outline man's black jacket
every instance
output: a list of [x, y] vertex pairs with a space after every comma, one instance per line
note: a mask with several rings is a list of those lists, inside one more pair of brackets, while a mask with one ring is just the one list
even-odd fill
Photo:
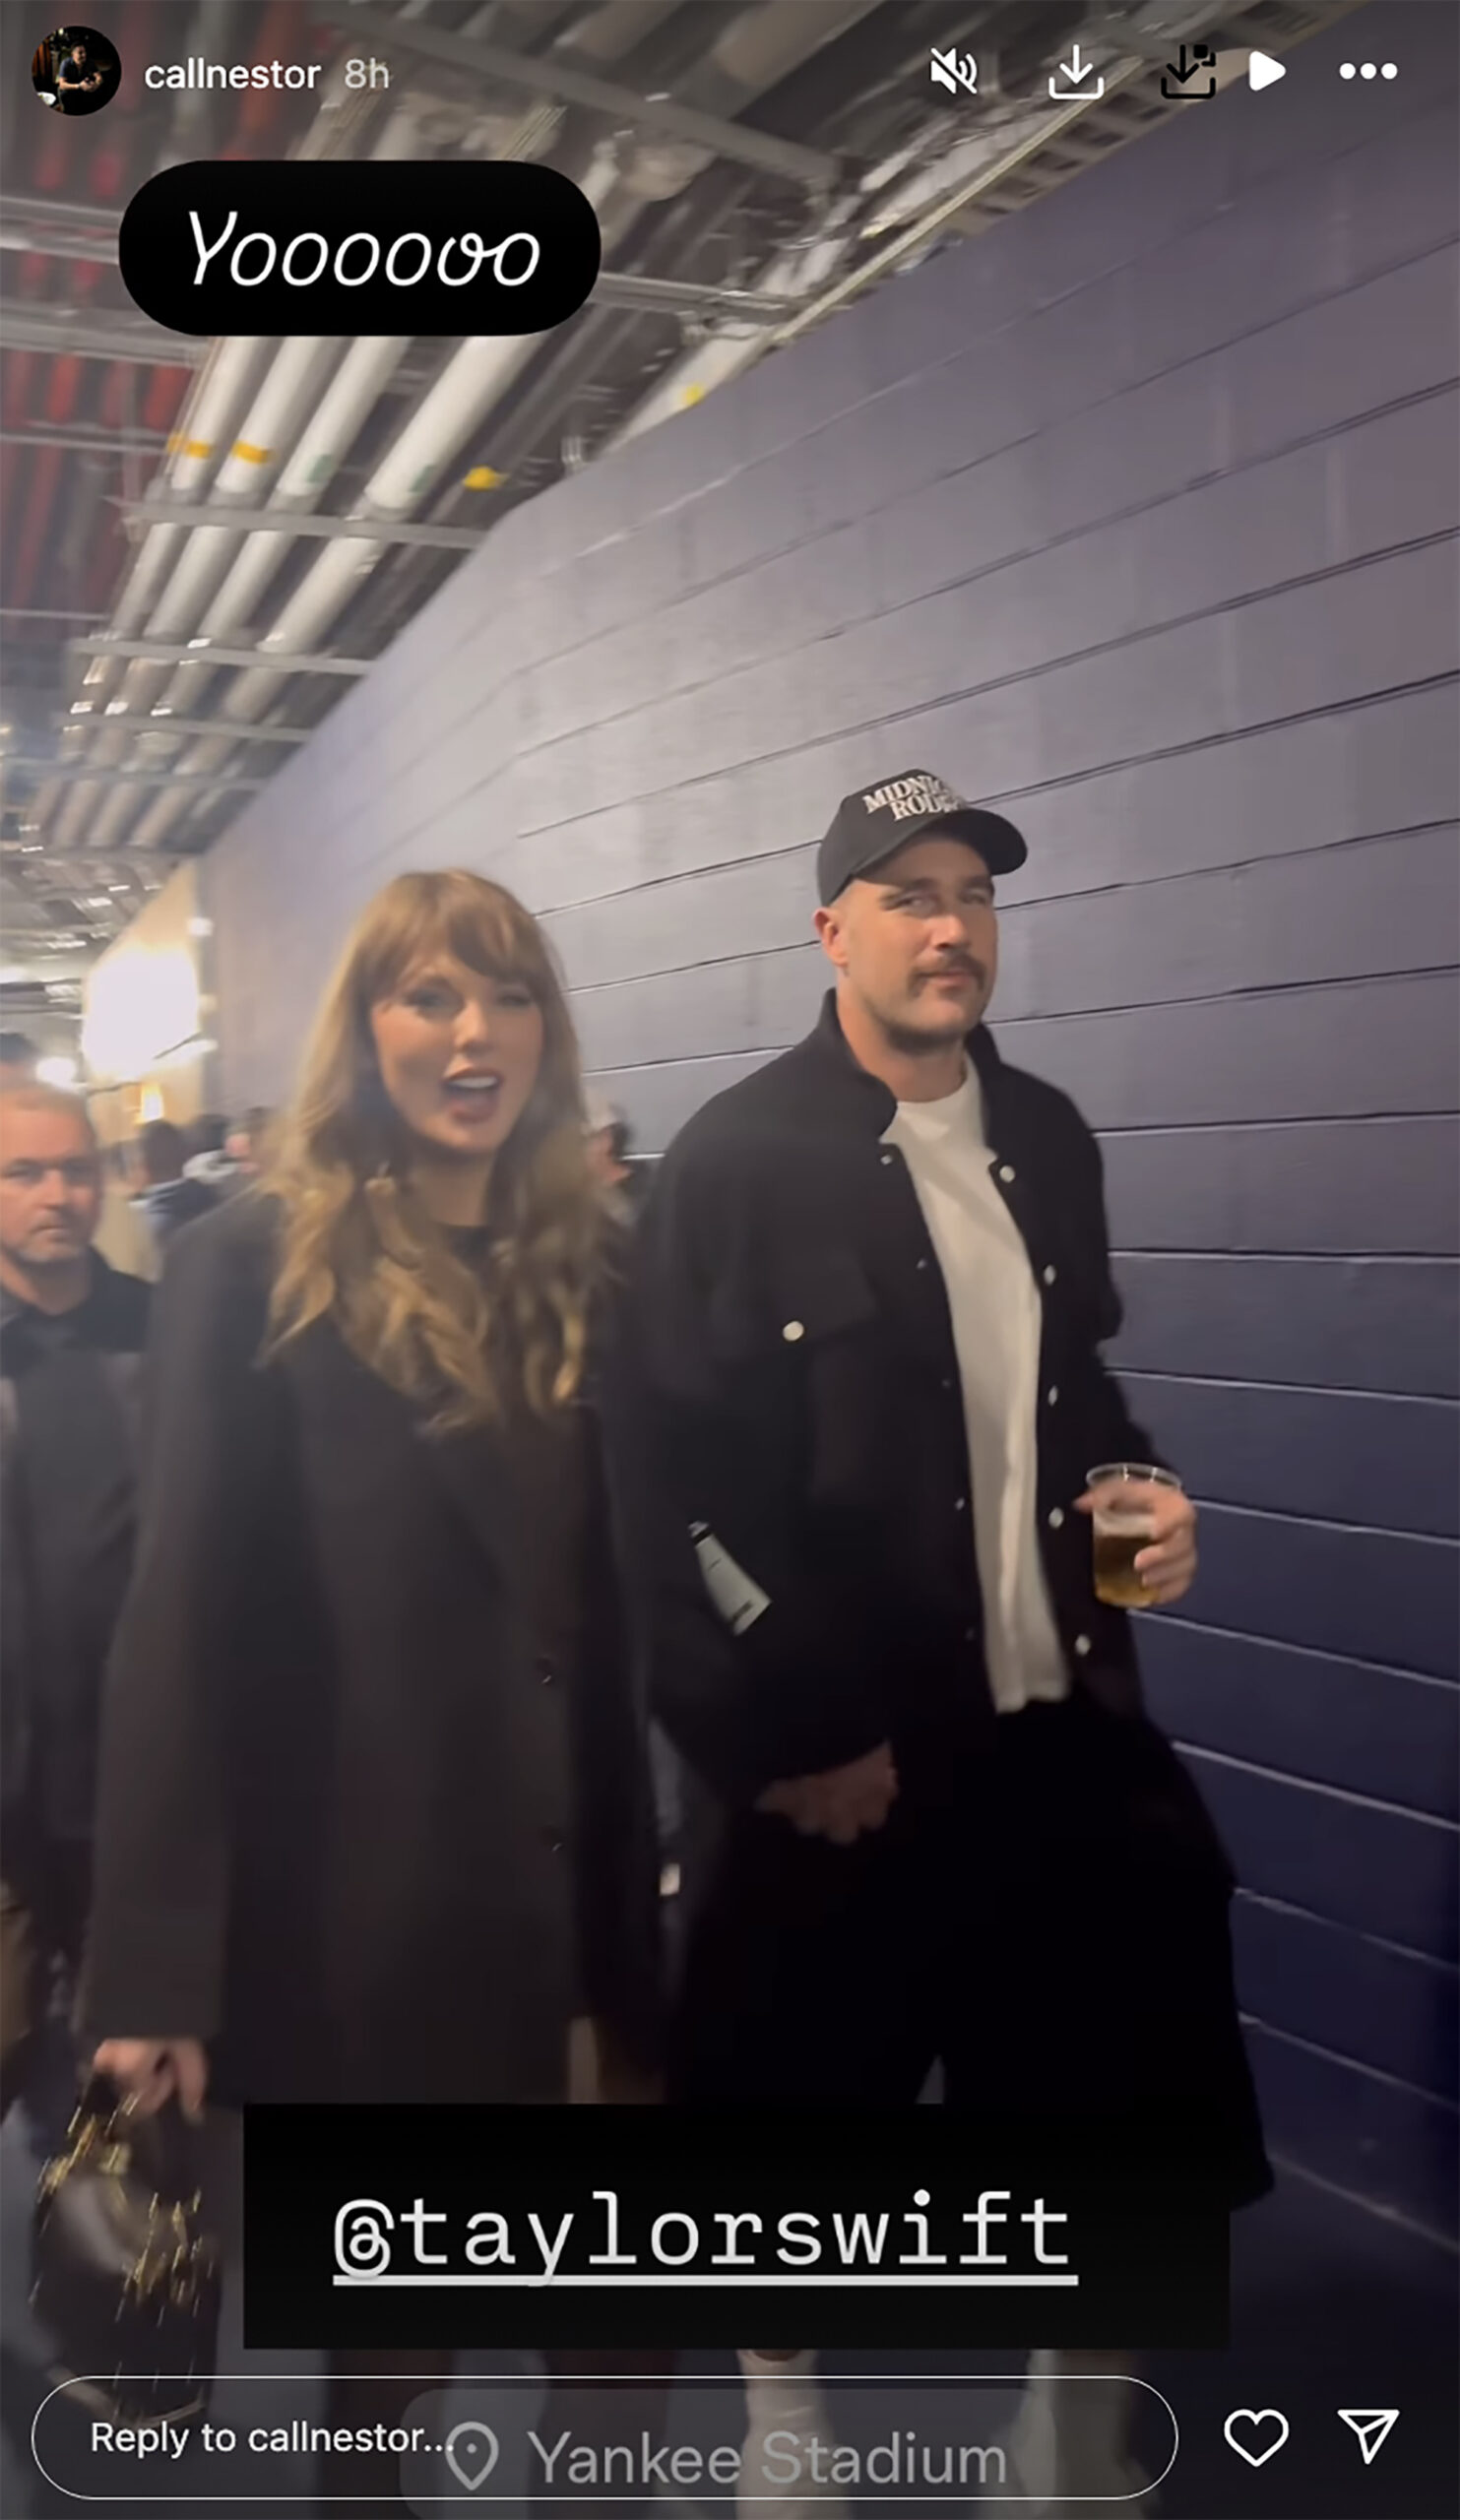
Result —
[[[804, 1041], [702, 1107], [669, 1149], [639, 1232], [622, 1395], [636, 1503], [633, 1549], [656, 1712], [681, 1752], [722, 1798], [742, 1804], [772, 1781], [826, 1770], [891, 1740], [905, 1793], [937, 1800], [995, 1721], [985, 1673], [961, 1384], [943, 1281], [906, 1163], [881, 1137], [894, 1116], [894, 1096], [851, 1056], [829, 993], [817, 1028]], [[1093, 1597], [1089, 1519], [1071, 1510], [1096, 1463], [1158, 1458], [1099, 1354], [1122, 1318], [1111, 1274], [1099, 1146], [1072, 1103], [1050, 1085], [1005, 1064], [983, 1027], [967, 1044], [984, 1090], [992, 1174], [1023, 1236], [1044, 1303], [1038, 1416], [1038, 1515], [1044, 1561], [1072, 1678], [1114, 1713], [1139, 1713], [1140, 1693], [1129, 1620]], [[695, 1545], [719, 1566], [722, 1608], [714, 1604]]]
[[60, 1315], [48, 1315], [7, 1293], [0, 1304], [0, 1781], [3, 1785], [3, 1852], [7, 1883], [36, 1895], [52, 1848], [84, 1846], [91, 1837], [100, 1680], [131, 1568], [138, 1416], [151, 1291], [142, 1281], [113, 1270], [94, 1251], [84, 1302]]

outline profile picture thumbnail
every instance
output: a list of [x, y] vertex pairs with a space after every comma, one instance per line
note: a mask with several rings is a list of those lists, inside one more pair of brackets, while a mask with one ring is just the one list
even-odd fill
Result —
[[110, 101], [118, 90], [122, 69], [116, 48], [106, 36], [86, 26], [62, 26], [37, 44], [32, 63], [32, 84], [42, 103], [55, 110], [72, 115], [95, 113]]

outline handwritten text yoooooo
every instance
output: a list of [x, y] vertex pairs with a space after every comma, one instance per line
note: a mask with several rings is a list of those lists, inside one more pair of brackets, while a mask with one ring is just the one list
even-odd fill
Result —
[[[540, 245], [533, 235], [518, 231], [489, 248], [475, 231], [446, 238], [439, 248], [423, 231], [412, 230], [396, 237], [384, 255], [384, 279], [395, 287], [410, 288], [421, 284], [434, 265], [436, 279], [449, 287], [469, 286], [486, 262], [491, 264], [498, 286], [520, 287], [533, 278], [540, 261]], [[281, 280], [290, 286], [309, 287], [318, 282], [332, 262], [329, 240], [316, 229], [295, 234], [285, 247], [281, 261], [278, 238], [257, 228], [239, 237], [228, 263], [231, 279], [240, 287], [258, 286], [272, 277], [278, 263]], [[357, 287], [370, 282], [381, 268], [382, 243], [376, 235], [362, 229], [344, 238], [333, 255], [333, 278], [341, 286]], [[199, 258], [192, 285], [202, 285], [210, 263], [226, 248], [237, 222], [237, 211], [230, 212], [222, 235], [209, 245], [196, 210], [188, 212]], [[318, 250], [311, 269], [292, 268], [294, 255], [302, 248]], [[397, 267], [397, 259], [411, 249], [418, 249], [413, 268]], [[453, 271], [447, 267], [454, 253], [464, 258], [467, 268]]]

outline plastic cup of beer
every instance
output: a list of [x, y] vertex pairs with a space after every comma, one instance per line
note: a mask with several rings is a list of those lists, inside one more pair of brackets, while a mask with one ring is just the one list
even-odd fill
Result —
[[1155, 1537], [1155, 1523], [1149, 1496], [1141, 1492], [1143, 1482], [1181, 1493], [1181, 1481], [1174, 1473], [1153, 1465], [1114, 1463], [1096, 1467], [1087, 1473], [1087, 1486], [1095, 1499], [1092, 1510], [1095, 1595], [1104, 1605], [1130, 1609], [1151, 1606], [1152, 1596], [1135, 1569], [1135, 1557]]

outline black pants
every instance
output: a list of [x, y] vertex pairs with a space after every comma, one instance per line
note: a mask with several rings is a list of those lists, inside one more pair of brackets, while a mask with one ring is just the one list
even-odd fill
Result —
[[1235, 2002], [1230, 1935], [1231, 1873], [1187, 1772], [1154, 1728], [1075, 1700], [999, 1719], [993, 1748], [933, 1802], [900, 1799], [887, 1825], [846, 1849], [799, 1836], [785, 1820], [749, 1814], [732, 1823], [690, 1920], [674, 2036], [673, 2096], [685, 2103], [912, 2104], [939, 2062], [948, 2105], [991, 2110], [1101, 2112], [1193, 2103], [1219, 2120], [1234, 2204], [1264, 2192], [1271, 2182]]

